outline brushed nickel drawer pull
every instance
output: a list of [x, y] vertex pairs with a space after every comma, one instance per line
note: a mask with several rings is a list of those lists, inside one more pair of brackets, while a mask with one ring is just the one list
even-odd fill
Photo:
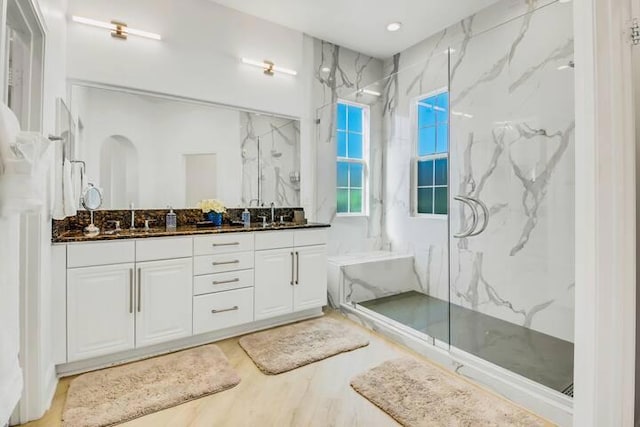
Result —
[[232, 308], [222, 309], [218, 310], [214, 309], [211, 310], [211, 313], [214, 314], [226, 312], [238, 310], [240, 308], [237, 306], [233, 306]]
[[299, 279], [300, 267], [299, 262], [300, 264], [299, 256], [299, 252], [296, 251], [296, 275], [295, 284], [298, 285], [299, 283]]
[[212, 262], [213, 267], [214, 266], [232, 264], [236, 264], [240, 263], [240, 260], [235, 259], [237, 260], [228, 261], [216, 262]]
[[129, 313], [133, 313], [134, 307], [133, 309], [134, 301], [134, 269], [130, 267], [130, 278], [129, 295], [130, 299], [129, 304]]
[[218, 281], [213, 281], [212, 284], [215, 285], [230, 283], [240, 282], [239, 281], [241, 280], [238, 278], [234, 278], [234, 279]]
[[294, 284], [294, 252], [292, 252], [290, 253], [291, 257], [291, 278], [290, 285], [293, 286]]
[[141, 289], [142, 285], [141, 276], [141, 268], [138, 268], [138, 274], [137, 293], [137, 311], [141, 313]]
[[240, 244], [240, 242], [231, 242], [227, 243], [213, 243], [212, 245], [213, 247], [226, 246], [236, 246]]

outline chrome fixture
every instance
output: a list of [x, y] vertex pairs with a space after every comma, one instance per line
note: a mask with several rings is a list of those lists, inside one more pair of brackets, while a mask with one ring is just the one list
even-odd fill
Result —
[[273, 202], [272, 201], [270, 205], [271, 213], [271, 223], [273, 224], [275, 221], [275, 203]]
[[144, 231], [150, 231], [150, 229], [149, 224], [156, 221], [157, 220], [151, 219], [145, 219], [144, 224]]
[[130, 203], [131, 217], [131, 223], [130, 230], [135, 230], [135, 214], [134, 203], [132, 202]]
[[[490, 213], [486, 205], [478, 199], [466, 196], [459, 195], [454, 197], [454, 200], [459, 201], [470, 207], [472, 216], [471, 223], [467, 229], [457, 234], [454, 234], [453, 237], [458, 238], [474, 237], [479, 235], [486, 230], [489, 222], [489, 217]], [[478, 230], [479, 218], [478, 206], [482, 211], [483, 222]]]
[[257, 217], [262, 219], [262, 224], [263, 228], [266, 228], [267, 226], [267, 217], [265, 216], [259, 216]]

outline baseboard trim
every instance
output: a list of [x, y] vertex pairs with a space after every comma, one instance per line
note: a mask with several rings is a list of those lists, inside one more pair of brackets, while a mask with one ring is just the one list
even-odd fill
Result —
[[208, 333], [147, 347], [117, 353], [105, 356], [63, 364], [57, 365], [56, 370], [59, 377], [64, 377], [148, 358], [218, 341], [277, 326], [308, 319], [323, 316], [322, 308], [315, 308], [296, 313], [263, 320]]

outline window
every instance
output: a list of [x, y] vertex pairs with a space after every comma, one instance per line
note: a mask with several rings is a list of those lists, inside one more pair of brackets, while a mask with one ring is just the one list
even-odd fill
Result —
[[419, 99], [417, 103], [417, 127], [415, 171], [415, 214], [420, 215], [446, 215], [448, 211], [448, 142], [449, 100], [447, 91], [441, 91], [435, 94]]
[[367, 211], [367, 178], [368, 136], [368, 107], [352, 103], [340, 102], [337, 105], [336, 135], [337, 147], [337, 213], [343, 215], [364, 215]]

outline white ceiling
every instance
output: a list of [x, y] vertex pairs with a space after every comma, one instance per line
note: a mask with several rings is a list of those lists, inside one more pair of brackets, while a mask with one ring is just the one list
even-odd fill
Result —
[[[415, 44], [433, 34], [482, 9], [497, 1], [495, 0], [212, 0], [218, 4], [285, 26], [374, 57], [385, 59]], [[402, 29], [392, 34], [386, 30], [387, 23], [398, 21], [403, 23]]]

